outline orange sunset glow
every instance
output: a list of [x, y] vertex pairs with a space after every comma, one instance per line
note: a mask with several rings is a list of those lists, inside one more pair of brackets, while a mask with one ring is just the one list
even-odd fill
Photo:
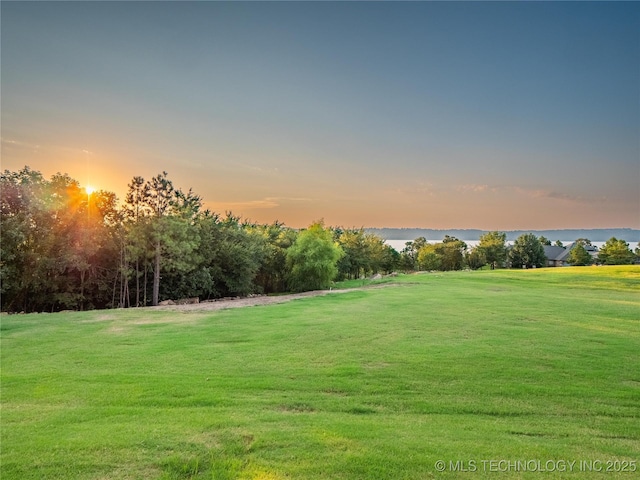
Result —
[[[27, 165], [47, 176], [66, 172], [92, 193], [95, 189], [115, 192], [121, 202], [134, 175], [149, 178], [165, 170], [177, 187], [194, 190], [212, 211], [230, 211], [257, 222], [279, 221], [300, 228], [321, 217], [329, 224], [350, 226], [509, 229], [640, 227], [640, 114], [637, 109], [640, 52], [633, 5], [519, 4], [418, 3], [261, 5], [202, 2], [185, 7], [172, 3], [79, 5], [55, 2], [2, 4], [2, 169], [17, 170]], [[161, 24], [176, 17], [176, 37], [165, 37]]]

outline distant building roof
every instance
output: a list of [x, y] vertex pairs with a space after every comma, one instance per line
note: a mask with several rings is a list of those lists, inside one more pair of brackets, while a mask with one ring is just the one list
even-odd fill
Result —
[[[598, 253], [598, 249], [596, 246], [583, 244], [582, 245], [586, 251], [593, 255]], [[574, 242], [573, 242], [566, 247], [569, 252], [571, 250], [578, 245], [578, 243]]]
[[544, 253], [548, 260], [562, 260], [569, 254], [569, 249], [566, 249], [563, 247], [552, 245], [543, 245]]
[[[567, 262], [572, 249], [578, 245], [574, 242], [565, 247], [562, 247], [554, 245], [543, 245], [544, 252], [546, 257], [549, 261], [563, 262]], [[596, 256], [598, 252], [597, 247], [589, 245], [583, 245], [586, 251], [592, 256]]]

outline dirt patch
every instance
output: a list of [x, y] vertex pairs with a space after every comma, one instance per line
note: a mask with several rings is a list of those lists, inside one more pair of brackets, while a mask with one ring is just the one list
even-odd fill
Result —
[[[106, 331], [112, 334], [122, 334], [126, 332], [133, 326], [176, 323], [191, 324], [207, 316], [207, 313], [226, 309], [277, 304], [284, 303], [298, 299], [329, 295], [342, 294], [357, 291], [390, 287], [400, 285], [395, 283], [373, 285], [349, 289], [333, 290], [324, 290], [274, 296], [256, 296], [248, 298], [226, 299], [215, 301], [194, 304], [172, 305], [166, 305], [154, 307], [141, 307], [137, 309], [131, 309], [131, 312], [136, 311], [136, 319], [119, 319], [112, 314], [106, 313], [99, 316], [90, 322], [105, 321], [113, 322]], [[145, 317], [144, 313], [153, 311], [171, 311], [186, 314], [160, 318], [152, 316]]]
[[145, 317], [144, 314], [134, 320], [115, 320], [107, 330], [108, 333], [119, 334], [128, 332], [132, 326], [157, 325], [164, 324], [194, 324], [199, 320], [205, 316], [203, 315], [192, 314], [186, 315], [179, 315], [171, 316], [171, 318], [161, 318]]
[[304, 403], [298, 403], [294, 404], [290, 404], [280, 405], [275, 410], [286, 413], [312, 413], [316, 411], [314, 407], [308, 404]]
[[188, 316], [186, 317], [158, 318], [142, 318], [130, 321], [126, 321], [127, 325], [146, 325], [176, 323], [194, 323], [199, 317]]
[[120, 334], [125, 332], [125, 327], [122, 325], [113, 325], [107, 329], [107, 332], [111, 334]]
[[116, 319], [116, 315], [109, 313], [107, 314], [101, 314], [92, 319], [88, 320], [83, 320], [79, 323], [91, 323], [104, 322], [108, 322]]
[[378, 288], [383, 288], [398, 285], [396, 284], [383, 284], [379, 285], [356, 288], [336, 290], [322, 290], [292, 294], [279, 295], [275, 296], [259, 296], [248, 298], [230, 299], [226, 299], [210, 302], [202, 302], [197, 304], [175, 305], [149, 307], [155, 310], [191, 312], [215, 311], [224, 309], [266, 305], [285, 303], [297, 299], [329, 295], [333, 295]]

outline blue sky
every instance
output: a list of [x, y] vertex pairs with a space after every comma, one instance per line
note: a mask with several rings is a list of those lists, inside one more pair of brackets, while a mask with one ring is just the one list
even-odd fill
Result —
[[122, 197], [133, 175], [151, 176], [166, 170], [177, 186], [194, 189], [215, 212], [228, 210], [260, 222], [282, 221], [298, 228], [322, 217], [331, 225], [504, 229], [640, 227], [640, 5], [634, 2], [515, 3], [511, 2], [136, 2], [2, 2], [2, 169], [16, 170], [26, 164], [48, 175], [60, 171]]

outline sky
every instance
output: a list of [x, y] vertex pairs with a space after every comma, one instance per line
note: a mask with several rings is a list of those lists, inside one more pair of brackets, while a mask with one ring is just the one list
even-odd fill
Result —
[[57, 172], [67, 173], [84, 185], [115, 192], [122, 200], [133, 176], [152, 177], [165, 170], [176, 187], [194, 190], [211, 210], [263, 223], [279, 221], [298, 229], [322, 218], [329, 225], [351, 227], [472, 228], [488, 230], [640, 227], [640, 2], [15, 2], [1, 1], [1, 168], [16, 171], [27, 165], [48, 177]]

